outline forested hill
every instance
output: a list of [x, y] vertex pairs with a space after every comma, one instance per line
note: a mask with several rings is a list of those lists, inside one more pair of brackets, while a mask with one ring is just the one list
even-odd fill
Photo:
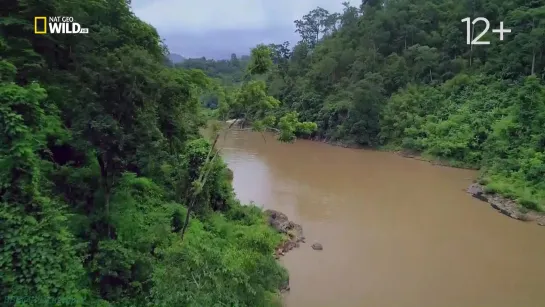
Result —
[[236, 54], [232, 54], [230, 59], [226, 60], [217, 60], [202, 58], [192, 58], [186, 59], [182, 62], [176, 64], [177, 67], [188, 69], [198, 69], [204, 71], [209, 77], [221, 80], [222, 84], [228, 85], [237, 84], [243, 81], [247, 65], [248, 65], [250, 58], [249, 56], [242, 56], [239, 58]]
[[[167, 67], [167, 51], [155, 29], [134, 16], [126, 0], [51, 1], [26, 1], [6, 0], [0, 8], [0, 299], [4, 306], [253, 306], [271, 306], [279, 304], [278, 288], [286, 282], [286, 271], [274, 260], [273, 251], [282, 238], [266, 225], [261, 210], [253, 206], [241, 206], [234, 197], [229, 172], [212, 143], [200, 137], [198, 130], [206, 124], [198, 98], [215, 84], [200, 71]], [[33, 28], [35, 16], [71, 16], [90, 31], [84, 35], [36, 35]], [[264, 93], [265, 85], [260, 83], [256, 92], [262, 100], [276, 101]]]
[[[281, 101], [284, 109], [298, 112], [301, 119], [318, 124], [317, 138], [357, 145], [378, 146], [415, 151], [456, 165], [479, 167], [483, 170], [482, 182], [491, 190], [515, 199], [528, 208], [543, 209], [545, 197], [545, 46], [545, 0], [468, 0], [365, 0], [359, 8], [346, 5], [341, 13], [331, 13], [319, 8], [310, 12], [295, 23], [302, 40], [290, 49], [287, 44], [274, 46], [276, 69], [268, 78], [268, 92]], [[466, 24], [461, 19], [483, 17], [490, 21], [490, 30], [479, 40], [490, 41], [490, 45], [467, 45]], [[511, 31], [500, 41], [498, 33], [491, 33], [502, 21]], [[469, 35], [472, 41], [484, 30], [485, 22], [478, 22]]]
[[168, 58], [172, 64], [177, 64], [182, 62], [186, 60], [187, 59], [178, 54], [174, 53], [170, 53], [168, 56]]

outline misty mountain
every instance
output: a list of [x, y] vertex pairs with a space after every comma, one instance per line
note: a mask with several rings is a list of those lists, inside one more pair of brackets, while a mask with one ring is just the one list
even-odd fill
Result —
[[[264, 29], [232, 29], [218, 30], [198, 33], [170, 31], [167, 33], [160, 33], [169, 49], [172, 53], [179, 54], [186, 58], [198, 58], [205, 57], [209, 59], [229, 59], [233, 52], [239, 56], [250, 54], [250, 49], [261, 43], [265, 44], [276, 43], [281, 43], [288, 40], [293, 44], [298, 40], [298, 37], [291, 27], [286, 28]], [[286, 33], [292, 33], [292, 35], [286, 35]]]
[[174, 64], [180, 63], [187, 59], [186, 58], [176, 53], [170, 53], [168, 57], [169, 60]]

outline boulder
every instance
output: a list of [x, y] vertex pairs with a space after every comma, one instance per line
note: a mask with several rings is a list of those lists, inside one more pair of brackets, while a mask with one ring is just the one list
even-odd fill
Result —
[[275, 257], [283, 256], [287, 252], [294, 248], [299, 247], [299, 243], [302, 242], [304, 243], [305, 238], [303, 235], [303, 230], [301, 225], [295, 223], [289, 220], [287, 216], [283, 213], [275, 210], [266, 210], [265, 213], [268, 217], [268, 222], [270, 226], [280, 233], [287, 235], [287, 239], [278, 246], [275, 253]]
[[279, 232], [283, 233], [287, 233], [288, 230], [290, 226], [290, 222], [287, 216], [283, 213], [275, 210], [270, 210], [270, 209], [265, 211], [265, 213], [268, 217], [268, 221], [270, 226], [277, 230]]
[[279, 211], [269, 209], [264, 212], [268, 217], [268, 222], [270, 226], [276, 230], [281, 233], [287, 234], [290, 240], [297, 242], [302, 242], [306, 239], [303, 235], [303, 230], [302, 226], [291, 221], [288, 218], [285, 214]]
[[482, 185], [475, 183], [468, 187], [467, 192], [474, 197], [483, 201], [487, 201], [488, 199], [488, 197], [486, 197], [484, 188]]
[[282, 252], [285, 253], [291, 250], [296, 247], [297, 247], [297, 243], [293, 241], [289, 240], [282, 245]]
[[323, 248], [322, 244], [321, 244], [317, 242], [313, 244], [312, 245], [311, 247], [315, 250], [323, 250]]

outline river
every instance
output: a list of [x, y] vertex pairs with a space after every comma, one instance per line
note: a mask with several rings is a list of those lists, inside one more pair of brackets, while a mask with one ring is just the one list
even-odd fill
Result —
[[[514, 220], [497, 213], [487, 204], [471, 197], [464, 190], [478, 174], [474, 171], [435, 166], [425, 162], [401, 157], [393, 153], [342, 148], [300, 139], [294, 145], [276, 142], [273, 136], [246, 131], [234, 131], [220, 141], [224, 158], [234, 173], [234, 189], [242, 202], [254, 201], [264, 207], [282, 211], [305, 229], [306, 243], [288, 253], [281, 260], [290, 272], [291, 291], [284, 298], [287, 307], [358, 307], [362, 306], [393, 307], [545, 307], [545, 227]], [[315, 251], [309, 246], [315, 241], [323, 244], [323, 251]]]

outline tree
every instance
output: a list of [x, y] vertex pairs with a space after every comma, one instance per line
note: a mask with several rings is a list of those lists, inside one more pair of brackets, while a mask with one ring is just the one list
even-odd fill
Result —
[[332, 18], [328, 11], [320, 7], [318, 7], [307, 14], [303, 16], [302, 20], [297, 20], [294, 22], [296, 26], [296, 32], [300, 34], [303, 42], [309, 45], [310, 48], [314, 48], [314, 47], [322, 37], [325, 34], [333, 31], [333, 29], [336, 24], [336, 14]]
[[47, 96], [45, 91], [37, 82], [24, 87], [12, 83], [17, 69], [9, 62], [0, 59], [0, 71], [2, 71], [2, 82], [0, 86], [0, 128], [4, 132], [1, 136], [0, 157], [1, 172], [0, 191], [1, 202], [0, 211], [0, 239], [2, 243], [0, 250], [0, 270], [2, 274], [0, 281], [0, 295], [15, 303], [19, 299], [28, 295], [38, 295], [48, 300], [54, 300], [63, 297], [70, 297], [81, 302], [83, 293], [79, 287], [79, 281], [83, 276], [84, 272], [76, 254], [76, 245], [65, 224], [67, 217], [65, 210], [56, 200], [48, 197], [41, 186], [46, 180], [40, 168], [41, 164], [37, 152], [44, 150], [46, 139], [59, 128], [59, 119], [54, 112], [47, 112], [44, 101]]
[[[276, 127], [277, 118], [274, 112], [280, 107], [280, 102], [272, 96], [268, 95], [266, 83], [261, 80], [254, 80], [250, 79], [241, 86], [236, 92], [234, 100], [230, 107], [230, 114], [234, 117], [242, 121], [242, 125], [248, 123], [252, 125], [253, 129], [258, 131], [271, 130], [278, 130]], [[279, 140], [284, 141], [293, 141], [295, 138], [295, 133], [299, 131], [304, 132], [308, 135], [316, 130], [316, 125], [310, 122], [298, 123], [296, 113], [282, 116], [278, 125], [279, 130]], [[248, 78], [250, 78], [269, 73], [273, 65], [271, 57], [272, 53], [268, 46], [259, 45], [252, 50], [252, 54], [248, 70]]]

